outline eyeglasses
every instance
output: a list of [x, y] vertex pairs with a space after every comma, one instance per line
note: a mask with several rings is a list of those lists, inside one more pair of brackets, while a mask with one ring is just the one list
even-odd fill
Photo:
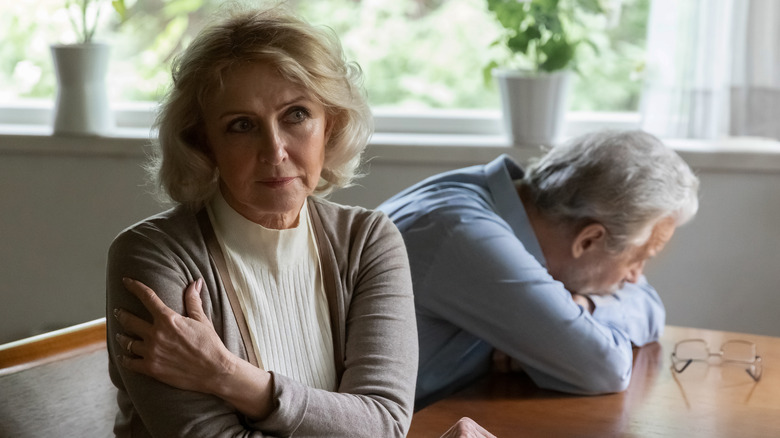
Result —
[[690, 339], [677, 342], [671, 355], [672, 361], [672, 369], [678, 373], [684, 372], [692, 362], [704, 362], [709, 364], [711, 358], [717, 358], [722, 363], [734, 363], [747, 365], [746, 371], [754, 381], [758, 382], [761, 377], [762, 369], [762, 358], [756, 354], [756, 345], [752, 342], [740, 340], [730, 340], [723, 343], [718, 351], [710, 352], [707, 342], [701, 339]]

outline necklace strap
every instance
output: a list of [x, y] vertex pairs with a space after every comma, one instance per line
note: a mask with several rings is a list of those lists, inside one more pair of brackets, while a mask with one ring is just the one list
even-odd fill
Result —
[[217, 269], [220, 280], [225, 290], [237, 324], [249, 362], [255, 366], [264, 369], [263, 364], [259, 361], [253, 345], [246, 320], [237, 295], [234, 289], [228, 270], [224, 255], [218, 242], [210, 220], [208, 214], [207, 209], [203, 208], [196, 215], [202, 234], [211, 258]]

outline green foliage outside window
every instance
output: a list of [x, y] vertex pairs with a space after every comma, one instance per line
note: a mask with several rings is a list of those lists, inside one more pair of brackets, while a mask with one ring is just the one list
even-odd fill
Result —
[[[105, 4], [104, 0], [65, 0], [65, 8], [68, 13], [73, 29], [78, 34], [78, 43], [84, 44], [92, 42], [100, 22], [101, 13], [103, 13]], [[118, 16], [120, 22], [123, 21], [126, 15], [126, 8], [124, 0], [112, 0], [111, 5]]]
[[608, 13], [599, 0], [530, 0], [526, 1], [508, 0], [487, 0], [488, 8], [502, 27], [501, 37], [493, 44], [507, 49], [505, 56], [490, 63], [486, 70], [498, 67], [523, 68], [535, 72], [551, 72], [576, 67], [575, 56], [579, 45], [589, 41], [590, 34], [599, 34], [605, 25], [596, 21], [604, 21]]
[[579, 73], [572, 78], [572, 94], [570, 98], [570, 109], [578, 111], [638, 111], [645, 63], [645, 50], [647, 22], [651, 0], [622, 0], [620, 9], [613, 12], [612, 21], [602, 33], [591, 35], [590, 40], [595, 45], [595, 50], [586, 45], [579, 53], [577, 65]]
[[[484, 83], [481, 69], [498, 54], [492, 45], [502, 30], [488, 10], [486, 0], [288, 0], [288, 4], [314, 24], [330, 26], [341, 38], [349, 58], [358, 62], [366, 73], [365, 83], [371, 105], [386, 107], [499, 109], [497, 89]], [[206, 22], [222, 2], [217, 0], [125, 0], [126, 20], [118, 27], [116, 14], [102, 13], [96, 39], [113, 44], [109, 78], [111, 98], [117, 101], [156, 101], [170, 81], [170, 61]], [[573, 78], [571, 110], [606, 111], [636, 111], [641, 85], [641, 69], [649, 0], [610, 0], [621, 6], [619, 22], [587, 34], [594, 47], [577, 52], [580, 77]], [[49, 44], [75, 42], [76, 38], [61, 0], [16, 0], [0, 6], [0, 91], [0, 100], [9, 101], [24, 98], [53, 99], [56, 91]]]
[[338, 14], [331, 13], [325, 3], [302, 0], [296, 2], [302, 15], [311, 21], [332, 27], [342, 39], [350, 58], [358, 61], [366, 73], [366, 87], [372, 105], [423, 108], [498, 108], [499, 102], [497, 93], [482, 84], [481, 69], [489, 55], [487, 48], [497, 36], [497, 29], [485, 8], [484, 0], [417, 1], [409, 0], [385, 1], [367, 1], [336, 0], [327, 3], [338, 3]]

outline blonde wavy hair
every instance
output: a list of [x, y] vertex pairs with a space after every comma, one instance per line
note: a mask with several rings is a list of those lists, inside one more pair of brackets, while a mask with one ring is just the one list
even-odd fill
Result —
[[155, 124], [159, 134], [147, 170], [161, 197], [195, 208], [202, 206], [218, 187], [218, 170], [210, 154], [205, 134], [203, 111], [209, 94], [222, 88], [224, 76], [231, 68], [251, 62], [261, 62], [273, 64], [285, 79], [302, 86], [325, 107], [331, 134], [325, 148], [325, 159], [319, 183], [313, 194], [322, 196], [337, 188], [347, 187], [357, 177], [361, 156], [373, 131], [373, 120], [362, 89], [362, 71], [356, 63], [346, 62], [339, 39], [331, 30], [310, 25], [280, 6], [262, 10], [247, 11], [233, 6], [223, 19], [203, 29], [186, 49], [174, 61], [172, 69], [173, 84], [163, 100]]

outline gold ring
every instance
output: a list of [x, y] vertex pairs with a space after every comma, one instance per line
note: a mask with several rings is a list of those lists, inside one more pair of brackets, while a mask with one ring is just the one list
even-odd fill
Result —
[[132, 348], [132, 344], [136, 341], [135, 340], [131, 340], [127, 345], [126, 349], [129, 354], [133, 354]]

